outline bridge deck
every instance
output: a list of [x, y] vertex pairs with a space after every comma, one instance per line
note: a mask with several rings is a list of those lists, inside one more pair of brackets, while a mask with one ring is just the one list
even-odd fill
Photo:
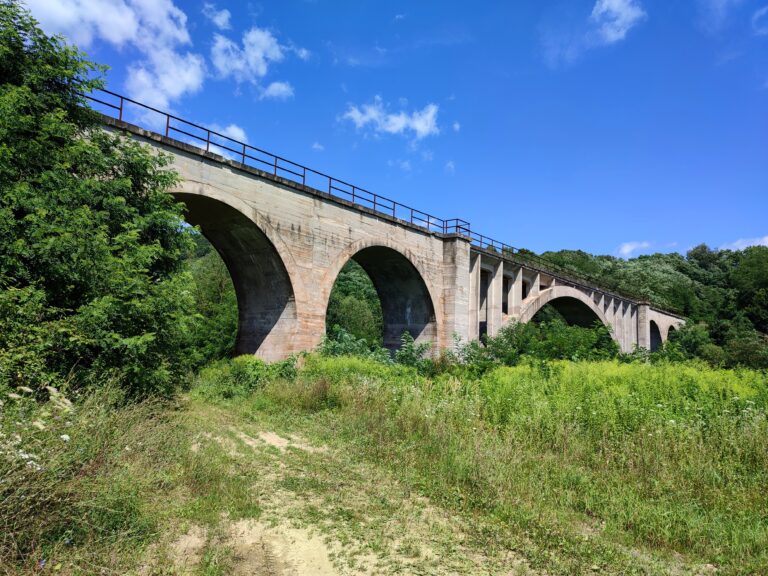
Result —
[[[458, 218], [443, 219], [406, 205], [239, 141], [227, 136], [148, 106], [113, 92], [105, 90], [85, 97], [97, 107], [106, 126], [124, 131], [219, 162], [227, 164], [234, 168], [303, 192], [406, 227], [443, 238], [461, 237], [470, 242], [473, 251], [504, 260], [550, 276], [562, 284], [596, 292], [618, 299], [634, 303], [643, 303], [644, 299], [632, 294], [600, 287], [598, 283], [580, 274], [563, 268], [526, 250], [520, 249], [475, 232], [469, 222]], [[144, 124], [165, 125], [164, 134], [124, 120], [129, 114], [134, 121], [144, 120]], [[142, 112], [159, 115], [160, 123], [142, 117]], [[671, 316], [682, 317], [661, 309], [651, 308]]]

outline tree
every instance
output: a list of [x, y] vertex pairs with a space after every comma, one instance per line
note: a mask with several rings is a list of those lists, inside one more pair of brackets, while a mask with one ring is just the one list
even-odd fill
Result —
[[100, 68], [60, 38], [45, 36], [31, 16], [14, 1], [0, 0], [0, 384], [38, 387], [67, 380], [78, 385], [99, 383], [108, 378], [118, 379], [132, 395], [171, 391], [185, 374], [188, 349], [187, 321], [191, 304], [182, 258], [191, 245], [186, 230], [181, 226], [181, 209], [165, 191], [177, 178], [167, 167], [170, 159], [156, 155], [132, 140], [102, 130], [97, 115], [87, 108], [83, 94], [103, 85]]

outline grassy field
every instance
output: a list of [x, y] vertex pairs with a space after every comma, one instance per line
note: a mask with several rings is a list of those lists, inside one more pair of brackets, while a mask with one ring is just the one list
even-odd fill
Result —
[[195, 387], [179, 400], [118, 407], [120, 395], [109, 389], [70, 405], [61, 394], [45, 405], [3, 393], [0, 474], [0, 573], [25, 574], [34, 570], [62, 574], [405, 574], [768, 574], [768, 377], [759, 372], [714, 370], [703, 366], [556, 362], [497, 369], [478, 379], [456, 374], [424, 379], [412, 369], [353, 358], [324, 358], [315, 355], [300, 359], [298, 371], [286, 365], [267, 367], [251, 358], [219, 363], [203, 371]]

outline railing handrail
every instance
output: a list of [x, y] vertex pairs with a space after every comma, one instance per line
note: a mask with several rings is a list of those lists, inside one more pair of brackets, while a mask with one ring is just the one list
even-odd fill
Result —
[[[609, 296], [637, 302], [645, 299], [616, 290], [606, 290], [597, 286], [598, 282], [589, 278], [577, 271], [570, 270], [526, 250], [520, 249], [485, 236], [472, 230], [469, 222], [459, 218], [443, 219], [355, 185], [231, 137], [109, 90], [97, 89], [101, 92], [119, 99], [119, 105], [95, 98], [92, 93], [82, 95], [87, 99], [117, 111], [116, 119], [123, 121], [126, 102], [145, 110], [161, 115], [165, 120], [165, 136], [171, 138], [172, 131], [206, 143], [205, 152], [210, 152], [211, 147], [225, 150], [240, 157], [245, 166], [248, 159], [270, 167], [274, 176], [281, 176], [280, 172], [287, 172], [298, 178], [303, 186], [307, 186], [307, 176], [312, 175], [328, 180], [327, 194], [340, 197], [335, 191], [351, 198], [351, 204], [402, 220], [397, 214], [408, 214], [408, 223], [431, 232], [459, 235], [468, 239], [473, 246], [488, 251], [493, 250], [500, 258], [520, 262], [541, 264], [541, 268], [532, 268], [567, 284], [586, 289], [598, 291]], [[205, 133], [206, 138], [180, 129], [172, 125], [172, 120]], [[212, 136], [237, 145], [239, 149], [230, 148], [220, 143], [211, 141]], [[249, 155], [248, 150], [266, 156], [269, 161]], [[279, 163], [287, 164], [298, 172], [287, 168]]]

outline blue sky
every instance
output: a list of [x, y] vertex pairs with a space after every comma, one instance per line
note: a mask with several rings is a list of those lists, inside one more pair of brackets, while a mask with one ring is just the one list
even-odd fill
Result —
[[626, 257], [648, 252], [684, 251], [702, 242], [718, 248], [768, 243], [768, 0], [602, 0], [461, 2], [445, 1], [393, 2], [309, 0], [262, 2], [139, 0], [28, 0], [27, 4], [47, 32], [63, 34], [97, 61], [109, 65], [108, 88], [243, 139], [250, 143], [444, 218], [461, 217], [487, 236], [536, 251], [574, 249]]

